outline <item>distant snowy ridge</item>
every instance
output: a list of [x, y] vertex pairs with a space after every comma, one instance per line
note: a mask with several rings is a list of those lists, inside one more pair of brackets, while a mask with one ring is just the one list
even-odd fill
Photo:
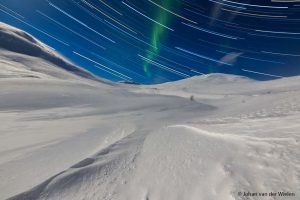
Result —
[[[33, 77], [38, 78], [51, 76], [53, 77], [65, 79], [71, 78], [77, 78], [68, 73], [71, 73], [77, 76], [94, 80], [102, 80], [89, 72], [73, 64], [69, 61], [57, 53], [51, 48], [39, 41], [29, 34], [23, 31], [9, 25], [0, 22], [0, 55], [1, 65], [0, 78], [7, 77], [14, 77], [23, 74], [22, 78], [23, 77]], [[38, 67], [31, 66], [31, 63], [37, 63], [39, 62], [42, 64]], [[56, 69], [54, 68], [59, 68], [64, 70]]]

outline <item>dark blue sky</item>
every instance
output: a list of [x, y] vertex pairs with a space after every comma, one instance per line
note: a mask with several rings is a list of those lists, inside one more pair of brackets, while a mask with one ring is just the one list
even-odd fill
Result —
[[266, 80], [281, 77], [300, 75], [300, 3], [292, 3], [272, 2], [268, 0], [245, 1], [239, 0], [119, 0], [30, 0], [23, 1], [16, 0], [0, 0], [0, 21], [13, 25], [28, 32], [53, 48], [75, 63], [99, 76], [116, 81], [124, 80], [147, 84], [157, 83], [176, 80], [202, 74], [217, 72], [241, 75], [260, 80]]

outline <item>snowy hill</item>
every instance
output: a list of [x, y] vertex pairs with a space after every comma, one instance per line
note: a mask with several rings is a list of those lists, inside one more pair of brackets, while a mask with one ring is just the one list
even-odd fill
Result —
[[[256, 200], [261, 198], [256, 196], [242, 196], [247, 193], [289, 192], [289, 197], [270, 196], [262, 198], [270, 200], [298, 200], [300, 195], [300, 134], [300, 92], [299, 77], [281, 79], [275, 81], [259, 82], [236, 76], [218, 74], [206, 76], [201, 76], [176, 82], [152, 86], [130, 85], [110, 85], [78, 77], [43, 58], [1, 49], [0, 53], [1, 73], [0, 87], [0, 199], [41, 200], [96, 200], [100, 199], [121, 200], [241, 200]], [[195, 96], [191, 101], [190, 96]]]
[[0, 78], [7, 77], [30, 77], [41, 78], [52, 77], [63, 79], [78, 79], [78, 76], [90, 79], [97, 80], [97, 78], [90, 73], [85, 70], [78, 67], [73, 64], [65, 59], [53, 50], [47, 46], [43, 44], [27, 33], [23, 31], [8, 25], [0, 22], [0, 55], [1, 65]]

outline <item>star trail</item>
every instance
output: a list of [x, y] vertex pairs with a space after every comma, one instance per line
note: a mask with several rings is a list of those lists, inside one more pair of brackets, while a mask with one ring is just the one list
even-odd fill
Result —
[[245, 76], [259, 80], [263, 80], [300, 75], [300, 2], [296, 0], [63, 0], [28, 0], [24, 1], [16, 0], [0, 0], [0, 21], [17, 27], [28, 32], [78, 65], [101, 77], [115, 81], [124, 81], [145, 84], [153, 84], [176, 80], [209, 73], [225, 73]]

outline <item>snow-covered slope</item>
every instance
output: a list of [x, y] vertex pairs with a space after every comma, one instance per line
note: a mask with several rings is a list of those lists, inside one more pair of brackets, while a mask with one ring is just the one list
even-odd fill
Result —
[[[73, 78], [73, 74], [58, 78], [52, 72], [58, 68], [49, 63], [48, 70], [34, 76], [28, 76], [21, 78], [25, 72], [18, 65], [40, 70], [41, 58], [31, 57], [29, 65], [22, 59], [0, 68], [0, 73], [4, 74], [13, 69], [13, 75], [0, 80], [0, 199], [43, 200], [96, 200], [100, 199], [123, 200], [253, 200], [261, 199], [272, 200], [298, 200], [300, 196], [300, 133], [300, 92], [299, 77], [289, 78], [265, 82], [259, 82], [236, 76], [218, 74], [206, 76], [201, 76], [181, 81], [152, 86], [126, 85], [110, 85], [84, 79]], [[257, 193], [290, 192], [288, 197], [270, 196], [265, 197], [251, 196], [243, 196], [245, 192]], [[7, 62], [7, 56], [3, 56], [0, 62]], [[4, 54], [15, 54], [12, 50]], [[18, 57], [27, 56], [18, 53]]]
[[0, 66], [1, 64], [0, 78], [9, 77], [20, 77], [24, 78], [28, 77], [41, 78], [54, 78], [52, 77], [63, 79], [77, 79], [80, 77], [96, 80], [100, 80], [85, 70], [76, 66], [64, 58], [49, 47], [35, 39], [34, 37], [23, 31], [8, 25], [0, 22]]
[[167, 94], [177, 96], [183, 96], [187, 97], [192, 94], [192, 95], [204, 97], [204, 95], [211, 96], [211, 98], [218, 96], [218, 97], [226, 95], [237, 95], [242, 94], [246, 95], [247, 93], [252, 94], [261, 94], [273, 92], [278, 92], [282, 91], [298, 89], [298, 81], [300, 81], [300, 77], [284, 78], [272, 81], [265, 81], [265, 82], [253, 80], [246, 77], [239, 76], [235, 75], [223, 74], [209, 74], [207, 75], [195, 76], [191, 78], [182, 80], [175, 82], [170, 82], [162, 84], [146, 86], [142, 86], [143, 92], [152, 94], [154, 93]]

